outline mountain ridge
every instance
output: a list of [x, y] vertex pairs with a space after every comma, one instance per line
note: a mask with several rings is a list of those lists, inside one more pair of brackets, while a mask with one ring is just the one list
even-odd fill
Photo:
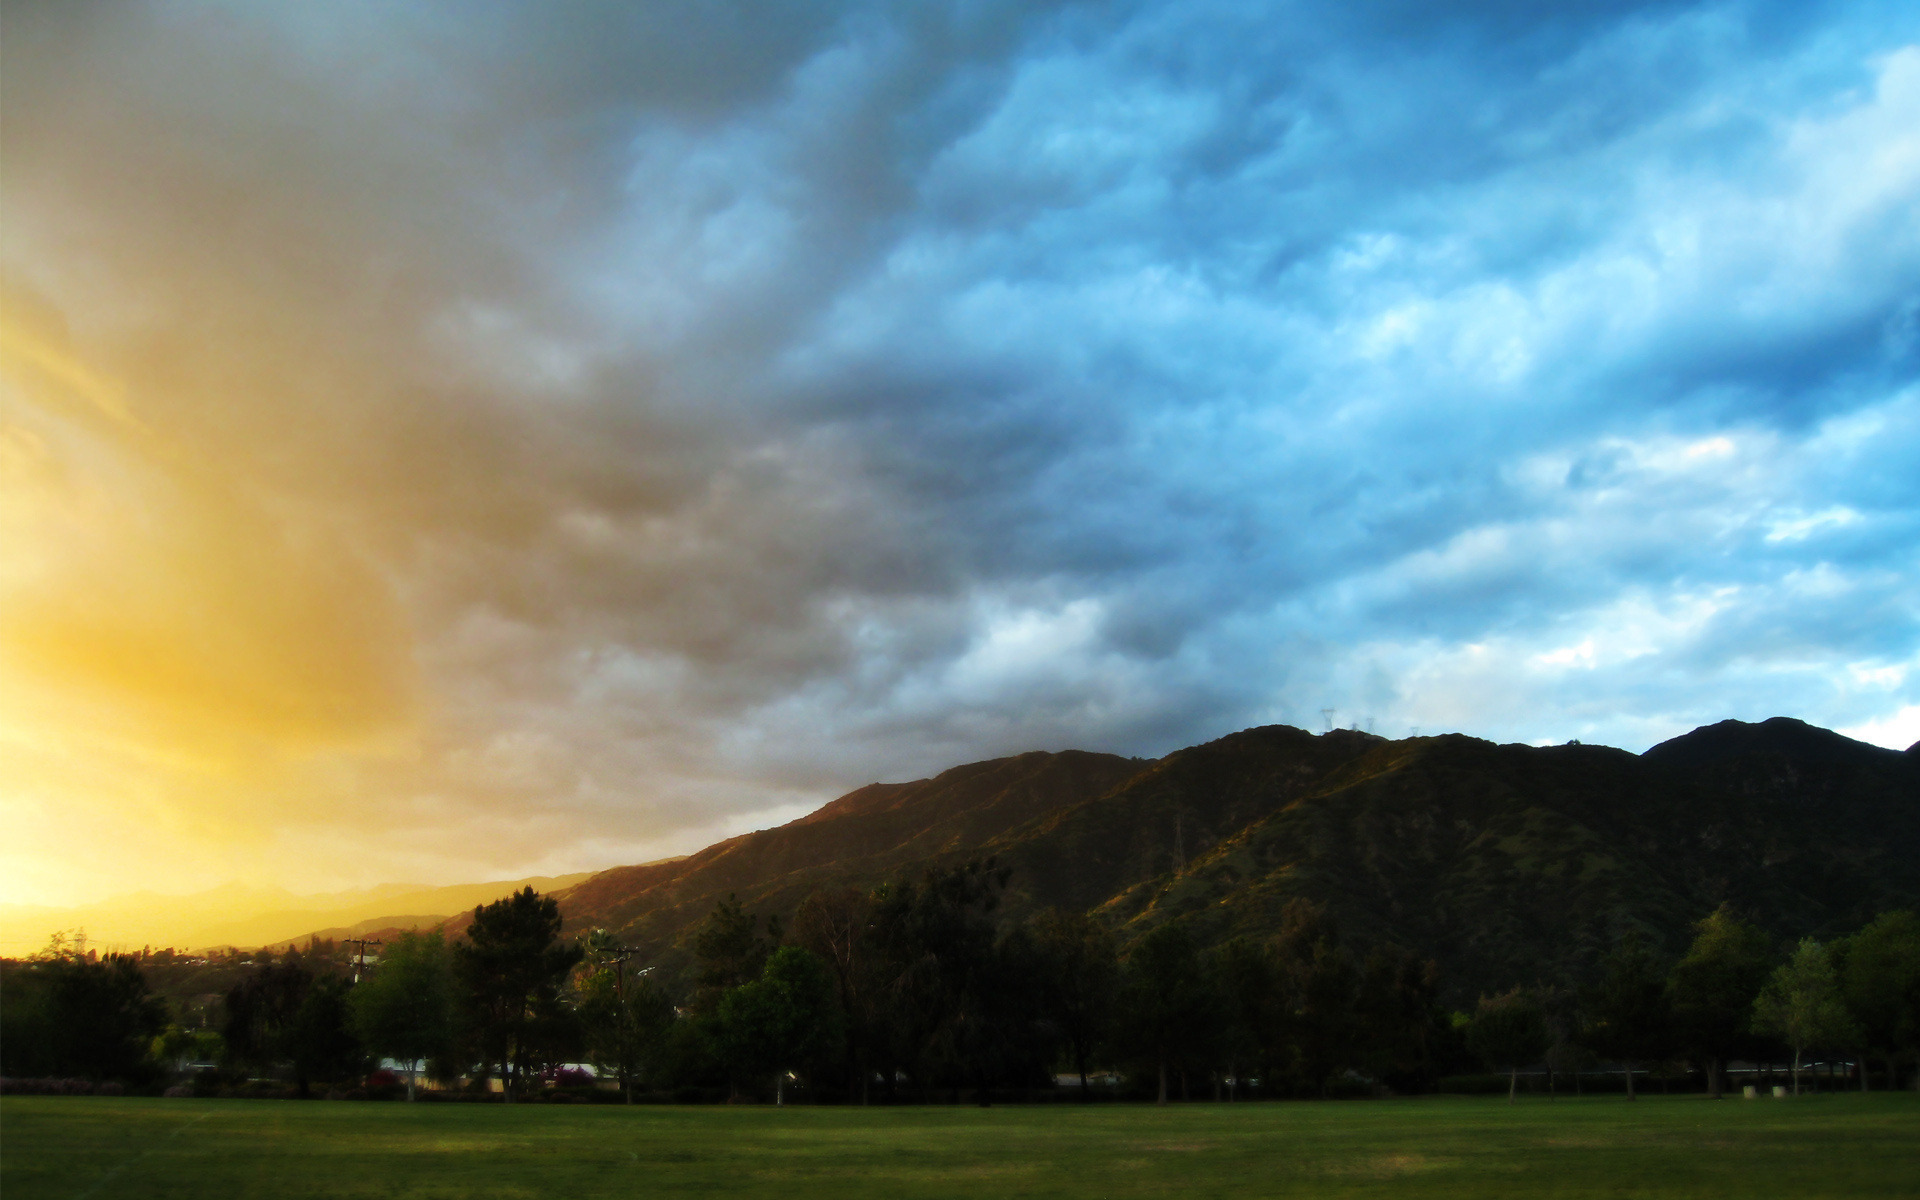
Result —
[[786, 918], [812, 887], [861, 886], [990, 855], [1012, 870], [1001, 910], [1011, 920], [1049, 905], [1095, 912], [1129, 939], [1167, 920], [1187, 920], [1205, 942], [1271, 933], [1289, 899], [1323, 903], [1358, 943], [1395, 943], [1436, 959], [1461, 994], [1549, 976], [1580, 977], [1621, 934], [1637, 929], [1671, 952], [1683, 945], [1688, 925], [1722, 902], [1733, 903], [1782, 938], [1853, 929], [1883, 908], [1920, 904], [1920, 760], [1786, 718], [1708, 725], [1638, 755], [1611, 747], [1501, 745], [1459, 734], [1392, 740], [1347, 729], [1317, 735], [1288, 726], [1255, 727], [1149, 761], [1038, 752], [957, 767], [928, 780], [866, 786], [782, 827], [736, 838], [647, 875], [606, 873], [558, 895], [569, 930], [606, 926], [663, 967], [684, 966], [691, 932], [719, 900], [736, 893], [748, 910]]

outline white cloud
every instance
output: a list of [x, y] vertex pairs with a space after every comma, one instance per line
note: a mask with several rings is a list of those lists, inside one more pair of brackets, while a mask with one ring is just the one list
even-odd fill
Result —
[[1920, 705], [1907, 705], [1895, 712], [1881, 718], [1842, 728], [1837, 731], [1855, 739], [1889, 748], [1903, 750], [1920, 743]]

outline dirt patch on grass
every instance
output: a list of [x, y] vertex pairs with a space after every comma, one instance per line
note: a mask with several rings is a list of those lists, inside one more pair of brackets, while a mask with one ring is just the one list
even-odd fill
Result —
[[1368, 1156], [1325, 1168], [1325, 1173], [1334, 1175], [1384, 1179], [1443, 1170], [1453, 1166], [1456, 1160], [1413, 1153], [1390, 1153]]

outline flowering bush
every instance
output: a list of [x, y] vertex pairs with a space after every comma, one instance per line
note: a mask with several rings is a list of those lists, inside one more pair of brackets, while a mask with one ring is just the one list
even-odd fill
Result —
[[19, 1095], [89, 1095], [95, 1093], [95, 1086], [91, 1081], [75, 1078], [0, 1078], [0, 1094]]

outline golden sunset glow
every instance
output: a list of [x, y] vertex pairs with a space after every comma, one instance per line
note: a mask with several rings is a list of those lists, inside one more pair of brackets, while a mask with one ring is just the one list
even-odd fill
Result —
[[[10, 310], [3, 337], [6, 396], [1, 520], [9, 550], [0, 602], [0, 728], [8, 748], [9, 821], [25, 818], [34, 837], [9, 839], [2, 870], [22, 900], [54, 885], [49, 869], [110, 879], [144, 877], [156, 854], [205, 860], [256, 854], [285, 820], [317, 800], [315, 773], [408, 754], [418, 734], [411, 639], [390, 590], [334, 533], [306, 525], [138, 417], [138, 385], [88, 364], [54, 331]], [[73, 861], [49, 863], [48, 844], [64, 846]]]

